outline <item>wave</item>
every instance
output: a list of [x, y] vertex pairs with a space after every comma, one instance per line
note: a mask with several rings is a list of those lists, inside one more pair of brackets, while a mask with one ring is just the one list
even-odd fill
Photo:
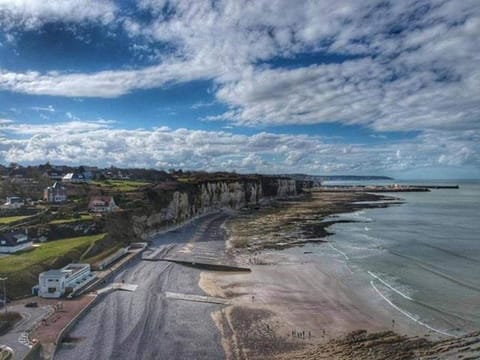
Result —
[[429, 329], [430, 330], [446, 336], [458, 338], [459, 337], [455, 335], [439, 329], [437, 329], [423, 322], [408, 312], [402, 309], [396, 305], [378, 290], [373, 281], [371, 279], [370, 284], [377, 293], [379, 295], [391, 306], [404, 315], [416, 323]]
[[381, 278], [377, 275], [370, 271], [367, 271], [368, 274], [399, 295], [403, 298], [434, 311], [450, 317], [454, 317], [462, 321], [466, 321], [466, 319], [454, 313], [449, 312], [442, 309], [429, 304], [419, 300], [417, 300], [405, 294], [388, 283]]
[[395, 288], [382, 279], [378, 276], [370, 271], [367, 271], [367, 273], [379, 281], [387, 287], [391, 289], [393, 291], [398, 294], [402, 297], [408, 300], [413, 301], [414, 301], [411, 297], [403, 293], [399, 290]]
[[357, 211], [359, 212], [354, 212], [353, 215], [354, 217], [359, 219], [360, 221], [365, 222], [372, 222], [373, 220], [373, 219], [363, 215], [366, 212], [362, 211]]
[[336, 248], [331, 244], [329, 243], [328, 245], [334, 250], [342, 255], [344, 256], [342, 257], [346, 258], [344, 259], [348, 261], [349, 259], [349, 257], [342, 251]]

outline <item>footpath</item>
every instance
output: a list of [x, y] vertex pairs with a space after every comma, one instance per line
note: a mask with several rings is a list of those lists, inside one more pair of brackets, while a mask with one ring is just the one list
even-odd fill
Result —
[[[34, 328], [29, 331], [29, 337], [30, 349], [23, 359], [53, 359], [56, 351], [57, 347], [68, 332], [76, 323], [96, 302], [100, 300], [105, 291], [98, 290], [103, 286], [125, 266], [132, 261], [140, 256], [148, 244], [140, 243], [136, 246], [130, 248], [126, 255], [104, 270], [96, 272], [96, 279], [90, 283], [84, 288], [78, 291], [75, 298], [58, 301], [53, 307], [54, 311], [40, 321]], [[116, 286], [115, 289], [123, 290], [122, 286]]]

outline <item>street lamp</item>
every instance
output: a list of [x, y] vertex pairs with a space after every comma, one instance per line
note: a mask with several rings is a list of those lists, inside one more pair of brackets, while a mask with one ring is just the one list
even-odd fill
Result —
[[3, 281], [3, 302], [5, 310], [5, 314], [7, 314], [7, 305], [6, 288], [6, 280], [9, 278], [5, 277], [2, 277], [4, 278], [0, 278], [0, 281]]

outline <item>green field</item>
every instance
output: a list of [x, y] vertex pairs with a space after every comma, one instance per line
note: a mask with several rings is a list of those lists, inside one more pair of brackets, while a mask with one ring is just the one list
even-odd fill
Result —
[[[56, 269], [64, 266], [71, 262], [79, 261], [86, 250], [95, 242], [103, 238], [105, 234], [94, 235], [64, 239], [44, 243], [33, 249], [6, 256], [0, 258], [0, 276], [7, 276], [7, 292], [9, 297], [16, 298], [27, 295], [31, 292], [31, 287], [38, 282], [38, 273], [52, 268]], [[89, 262], [89, 259], [82, 259], [82, 261]]]
[[89, 214], [81, 214], [80, 217], [76, 218], [70, 218], [53, 220], [48, 223], [54, 225], [58, 224], [62, 224], [74, 222], [79, 221], [85, 221], [92, 220], [93, 218], [93, 216]]
[[135, 191], [142, 187], [151, 184], [147, 182], [136, 181], [130, 180], [105, 180], [103, 181], [92, 181], [91, 184], [103, 187], [115, 191], [126, 192]]
[[46, 263], [73, 251], [77, 252], [81, 255], [93, 242], [103, 238], [106, 234], [98, 234], [96, 235], [86, 236], [59, 240], [47, 242], [31, 250], [26, 251], [0, 258], [0, 273], [5, 274], [15, 273], [29, 268], [35, 265]]
[[0, 217], [0, 225], [4, 225], [12, 223], [20, 220], [25, 219], [31, 216], [32, 215], [28, 215], [26, 216], [18, 216], [4, 217]]

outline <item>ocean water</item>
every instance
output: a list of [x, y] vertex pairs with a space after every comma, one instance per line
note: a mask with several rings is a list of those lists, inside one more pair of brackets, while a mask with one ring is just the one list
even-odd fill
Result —
[[[335, 224], [330, 229], [336, 233], [329, 237], [330, 244], [329, 249], [343, 259], [350, 268], [355, 276], [364, 276], [365, 284], [373, 287], [378, 295], [390, 304], [397, 311], [419, 324], [439, 333], [457, 335], [480, 329], [480, 182], [461, 182], [459, 190], [445, 189], [433, 190], [427, 193], [406, 193], [384, 194], [402, 198], [405, 202], [401, 205], [395, 205], [385, 208], [363, 210], [348, 214], [340, 214], [341, 218], [355, 220], [355, 222]], [[430, 184], [445, 184], [437, 181]]]

